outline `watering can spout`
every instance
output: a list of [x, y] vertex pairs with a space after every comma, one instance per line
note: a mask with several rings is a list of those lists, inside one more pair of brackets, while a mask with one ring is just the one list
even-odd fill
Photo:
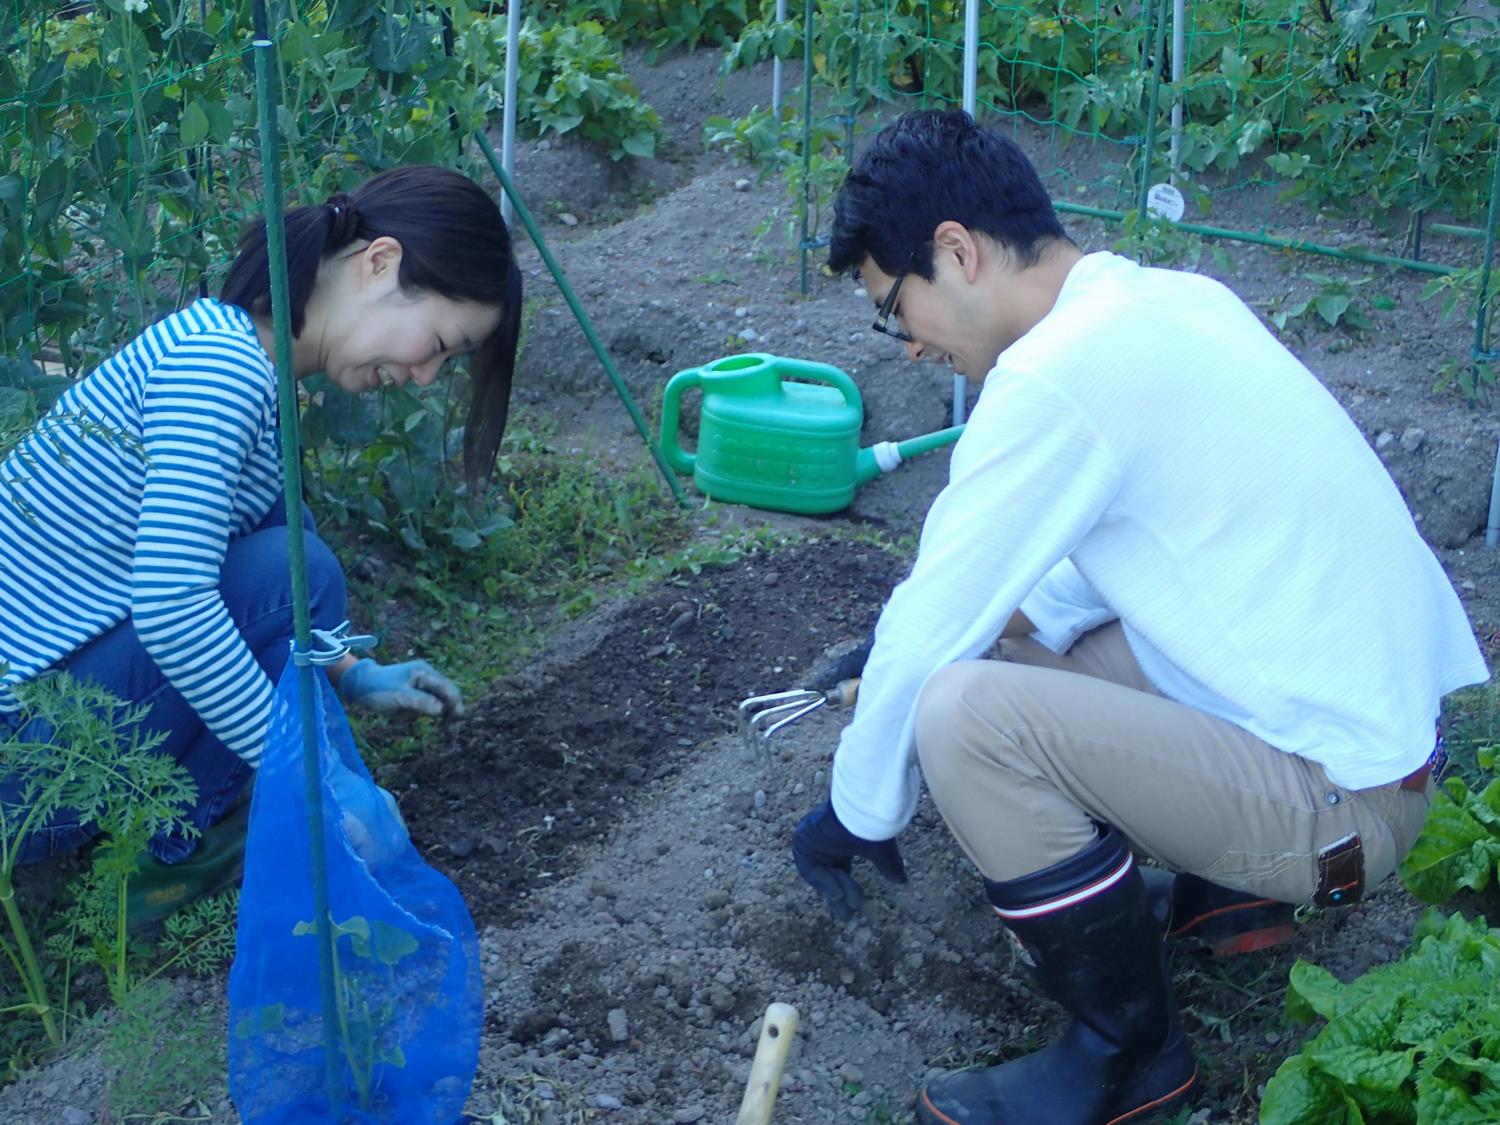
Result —
[[963, 424], [898, 442], [885, 441], [859, 450], [856, 461], [855, 476], [856, 484], [861, 486], [896, 468], [906, 460], [957, 441], [964, 429]]
[[896, 467], [903, 461], [895, 443], [887, 441], [859, 449], [856, 461], [855, 478], [856, 486], [863, 486]]

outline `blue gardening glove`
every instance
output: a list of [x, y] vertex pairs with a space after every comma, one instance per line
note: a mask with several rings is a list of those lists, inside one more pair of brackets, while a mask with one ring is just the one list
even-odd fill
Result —
[[907, 874], [895, 840], [870, 841], [854, 836], [839, 821], [830, 802], [825, 802], [812, 810], [800, 821], [793, 835], [792, 854], [798, 872], [828, 903], [832, 917], [837, 921], [849, 920], [864, 902], [864, 894], [851, 875], [851, 858], [857, 856], [869, 859], [883, 876], [895, 882], [907, 882]]
[[407, 827], [393, 796], [373, 781], [360, 776], [339, 762], [330, 767], [327, 776], [327, 784], [342, 820], [344, 833], [360, 857], [373, 869], [401, 853], [409, 838]]
[[458, 687], [423, 660], [382, 666], [371, 658], [359, 659], [344, 672], [337, 685], [338, 695], [348, 703], [385, 713], [407, 710], [433, 716], [453, 717], [463, 715], [463, 701]]

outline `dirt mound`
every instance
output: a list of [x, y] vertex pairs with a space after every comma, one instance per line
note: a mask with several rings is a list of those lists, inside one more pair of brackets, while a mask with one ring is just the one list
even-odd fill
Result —
[[547, 663], [498, 683], [467, 717], [443, 754], [425, 756], [410, 773], [400, 802], [423, 850], [459, 884], [478, 922], [504, 922], [525, 911], [531, 891], [572, 871], [587, 846], [605, 837], [645, 786], [669, 777], [696, 746], [734, 728], [736, 703], [746, 695], [794, 686], [829, 645], [867, 633], [906, 563], [872, 546], [826, 539], [671, 582], [629, 603], [605, 608], [573, 629], [573, 643], [559, 645]]

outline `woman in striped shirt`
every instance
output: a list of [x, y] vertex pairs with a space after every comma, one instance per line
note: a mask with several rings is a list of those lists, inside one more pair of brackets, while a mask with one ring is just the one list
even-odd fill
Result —
[[[0, 736], [44, 741], [50, 732], [24, 722], [11, 688], [52, 670], [98, 682], [126, 701], [151, 706], [143, 725], [166, 736], [159, 749], [184, 765], [198, 787], [191, 823], [205, 829], [232, 807], [261, 757], [275, 679], [286, 662], [292, 622], [285, 508], [281, 501], [277, 398], [265, 223], [249, 227], [217, 301], [205, 297], [152, 326], [62, 396], [48, 416], [0, 462]], [[472, 181], [446, 169], [422, 165], [383, 172], [355, 191], [285, 214], [294, 375], [322, 372], [346, 392], [436, 380], [448, 359], [468, 353], [472, 393], [464, 436], [464, 471], [476, 482], [492, 470], [506, 418], [523, 294], [509, 234], [494, 200]], [[462, 710], [458, 688], [422, 661], [388, 665], [349, 656], [328, 671], [344, 700], [379, 710], [447, 714]], [[314, 628], [332, 629], [345, 619], [344, 575], [327, 546], [308, 535], [307, 570]], [[78, 847], [98, 833], [78, 816], [61, 815], [20, 843], [22, 863]], [[187, 858], [197, 841], [180, 835], [153, 838], [150, 851], [167, 864]], [[21, 801], [21, 781], [0, 773], [0, 805]]]

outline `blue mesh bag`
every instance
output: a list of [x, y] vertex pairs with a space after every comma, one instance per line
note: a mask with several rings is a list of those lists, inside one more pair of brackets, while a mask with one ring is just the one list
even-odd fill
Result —
[[324, 838], [335, 958], [333, 982], [335, 1065], [329, 1069], [309, 845], [297, 665], [289, 659], [280, 681], [262, 763], [253, 793], [235, 956], [229, 979], [229, 1077], [232, 1099], [246, 1125], [319, 1122], [451, 1125], [459, 1120], [475, 1074], [482, 1023], [482, 979], [473, 922], [456, 887], [419, 859], [393, 801], [369, 778], [339, 703], [321, 671], [315, 674]]

